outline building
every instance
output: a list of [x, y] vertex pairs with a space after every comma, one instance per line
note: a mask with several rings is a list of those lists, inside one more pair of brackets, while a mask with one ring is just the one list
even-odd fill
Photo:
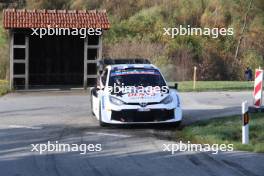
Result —
[[[10, 38], [10, 87], [13, 89], [22, 89], [71, 86], [81, 86], [85, 87], [92, 85], [96, 82], [97, 74], [97, 61], [101, 59], [102, 55], [102, 35], [93, 34], [86, 37], [80, 31], [84, 28], [88, 31], [94, 29], [102, 29], [102, 33], [110, 27], [106, 11], [68, 10], [31, 10], [5, 9], [3, 12], [3, 24], [4, 28], [9, 30]], [[40, 30], [52, 29], [54, 30], [63, 29], [71, 29], [66, 31], [72, 34], [74, 29], [79, 32], [75, 35], [63, 35], [63, 32], [52, 35], [46, 35], [40, 36]]]

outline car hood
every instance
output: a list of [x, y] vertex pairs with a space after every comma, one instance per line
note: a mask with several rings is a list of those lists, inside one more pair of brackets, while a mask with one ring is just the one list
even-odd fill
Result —
[[128, 94], [119, 95], [115, 95], [113, 96], [127, 103], [148, 103], [159, 102], [163, 100], [163, 99], [169, 95], [167, 92], [167, 94], [157, 93], [153, 94], [141, 93], [126, 93]]

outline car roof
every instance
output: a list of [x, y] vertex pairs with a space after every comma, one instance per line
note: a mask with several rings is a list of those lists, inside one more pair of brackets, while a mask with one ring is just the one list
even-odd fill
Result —
[[154, 69], [158, 69], [157, 67], [151, 64], [118, 64], [114, 65], [110, 65], [106, 66], [109, 67], [111, 69], [120, 69], [135, 68], [139, 68]]

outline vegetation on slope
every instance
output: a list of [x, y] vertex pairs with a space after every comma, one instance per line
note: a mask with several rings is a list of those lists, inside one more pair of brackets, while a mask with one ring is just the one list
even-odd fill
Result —
[[[104, 56], [143, 57], [148, 57], [152, 59], [155, 64], [159, 66], [168, 78], [173, 81], [190, 80], [192, 77], [192, 66], [198, 66], [198, 80], [240, 80], [244, 79], [244, 70], [248, 66], [253, 69], [264, 65], [263, 57], [264, 55], [264, 5], [261, 0], [131, 0], [127, 1], [121, 0], [100, 0], [96, 1], [92, 0], [25, 0], [25, 3], [18, 5], [19, 8], [23, 7], [31, 9], [45, 8], [48, 9], [107, 9], [111, 23], [111, 28], [104, 36]], [[234, 36], [222, 36], [215, 38], [204, 36], [177, 36], [173, 39], [168, 36], [163, 35], [163, 27], [179, 27], [179, 25], [195, 27], [223, 28], [234, 28]], [[0, 77], [3, 78], [3, 74], [6, 70], [6, 66], [2, 62], [6, 63], [6, 54], [1, 54], [0, 61]], [[1, 48], [4, 48], [3, 43], [6, 43], [1, 34], [0, 39]], [[6, 49], [1, 49], [1, 53], [6, 52]]]

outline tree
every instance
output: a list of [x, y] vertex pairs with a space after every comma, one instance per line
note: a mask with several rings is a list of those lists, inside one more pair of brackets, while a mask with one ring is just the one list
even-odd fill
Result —
[[251, 9], [253, 0], [249, 0], [251, 1], [249, 2], [247, 11], [245, 12], [243, 25], [240, 36], [238, 42], [235, 53], [234, 60], [237, 60], [238, 55], [241, 43], [244, 36], [245, 31], [247, 23], [247, 21], [250, 10]]

